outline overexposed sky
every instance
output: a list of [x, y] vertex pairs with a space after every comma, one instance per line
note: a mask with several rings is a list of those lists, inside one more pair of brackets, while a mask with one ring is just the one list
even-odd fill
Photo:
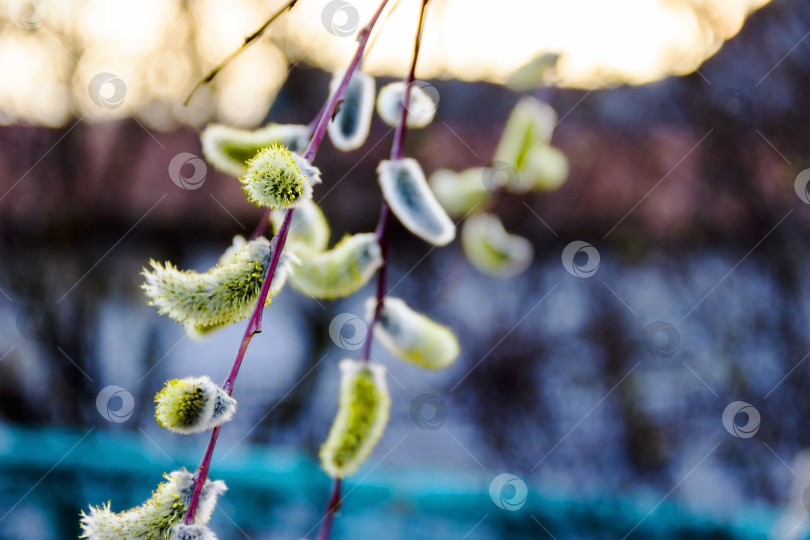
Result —
[[[231, 52], [284, 2], [277, 0], [193, 0], [187, 12], [178, 0], [0, 0], [0, 125], [19, 122], [57, 126], [75, 119], [109, 120], [132, 115], [149, 127], [170, 130], [178, 124], [200, 125], [212, 120], [243, 126], [255, 125], [262, 120], [293, 63], [298, 61], [331, 70], [345, 65], [355, 48], [355, 31], [367, 21], [379, 0], [299, 0], [292, 12], [277, 21], [268, 33], [222, 72], [212, 87], [201, 90], [188, 108], [180, 103], [196, 80]], [[693, 71], [741, 28], [746, 16], [769, 0], [497, 0], [430, 0], [418, 75], [421, 79], [443, 78], [504, 83], [514, 71], [542, 53], [560, 53], [557, 72], [560, 86], [590, 88], [624, 83], [639, 84]], [[408, 63], [421, 0], [391, 0], [375, 34], [364, 68], [375, 75], [403, 75]]]

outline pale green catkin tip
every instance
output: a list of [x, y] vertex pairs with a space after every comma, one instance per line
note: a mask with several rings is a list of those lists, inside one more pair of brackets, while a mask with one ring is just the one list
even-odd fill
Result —
[[494, 154], [493, 161], [506, 163], [520, 173], [526, 169], [530, 154], [541, 145], [548, 145], [551, 139], [552, 133], [557, 120], [557, 114], [549, 105], [531, 97], [525, 97], [519, 101], [510, 114], [499, 143]]
[[312, 183], [316, 183], [314, 178], [308, 178], [317, 170], [300, 157], [296, 156], [285, 147], [277, 144], [273, 144], [260, 150], [248, 163], [246, 171], [240, 178], [240, 182], [249, 202], [261, 207], [276, 209], [293, 207], [305, 200], [312, 198]]
[[320, 252], [301, 246], [294, 247], [294, 253], [299, 259], [297, 263], [290, 266], [291, 286], [303, 294], [315, 298], [332, 298], [349, 296], [364, 286], [382, 264], [382, 254], [375, 235], [371, 233], [362, 233], [344, 237], [332, 250]]
[[[374, 327], [374, 335], [393, 355], [400, 359], [424, 368], [434, 370], [443, 369], [453, 364], [460, 354], [459, 343], [454, 333], [447, 326], [437, 323], [424, 315], [413, 310], [401, 299], [394, 297], [386, 297], [378, 319]], [[375, 304], [374, 299], [370, 299], [366, 306], [370, 313], [374, 308]]]
[[480, 214], [468, 218], [463, 225], [461, 236], [461, 243], [466, 256], [472, 265], [481, 272], [496, 277], [511, 277], [519, 274], [526, 270], [532, 262], [534, 254], [534, 249], [531, 243], [523, 237], [507, 233], [498, 217], [490, 214]]
[[342, 478], [353, 475], [359, 466], [367, 459], [382, 435], [389, 417], [390, 399], [385, 378], [386, 373], [383, 365], [347, 359], [340, 361], [341, 376], [339, 406], [338, 411], [326, 441], [321, 448], [320, 453], [322, 468], [332, 477]]
[[[146, 278], [142, 287], [150, 304], [157, 306], [159, 314], [168, 316], [191, 330], [201, 333], [241, 320], [252, 313], [269, 266], [272, 251], [269, 241], [261, 237], [245, 243], [237, 237], [234, 244], [215, 266], [202, 274], [191, 270], [181, 271], [169, 262], [162, 264], [152, 260], [149, 269], [144, 268], [142, 275]], [[282, 252], [270, 289], [267, 302], [280, 291], [286, 280], [289, 258]]]
[[394, 214], [407, 229], [427, 242], [439, 246], [448, 245], [455, 237], [455, 226], [430, 189], [428, 185], [421, 167], [417, 161], [411, 158], [395, 160], [382, 160], [377, 168], [378, 178], [385, 200]]
[[189, 377], [167, 381], [164, 386], [155, 397], [156, 406], [155, 417], [159, 425], [164, 428], [182, 434], [190, 434], [209, 430], [230, 420], [236, 410], [236, 401], [217, 385], [207, 375], [202, 377]]
[[[296, 207], [292, 220], [287, 239], [287, 245], [293, 252], [298, 245], [317, 251], [323, 251], [328, 245], [331, 233], [329, 225], [323, 212], [313, 200], [306, 200]], [[275, 232], [279, 230], [284, 220], [286, 212], [285, 210], [273, 210], [269, 216]]]
[[[194, 487], [193, 475], [184, 469], [164, 475], [165, 482], [160, 483], [150, 498], [140, 506], [118, 513], [112, 512], [109, 503], [99, 506], [90, 506], [89, 513], [81, 512], [82, 539], [95, 540], [165, 540], [171, 538], [172, 528], [184, 518], [191, 500]], [[207, 480], [202, 488], [195, 517], [195, 524], [205, 525], [209, 520], [218, 498], [227, 488], [223, 482]]]
[[218, 170], [237, 177], [242, 175], [245, 171], [247, 161], [254, 157], [261, 149], [275, 143], [287, 147], [293, 152], [299, 152], [303, 151], [309, 140], [310, 131], [307, 125], [293, 125], [271, 124], [255, 130], [248, 130], [230, 127], [219, 124], [209, 124], [202, 133], [200, 137], [205, 158]]

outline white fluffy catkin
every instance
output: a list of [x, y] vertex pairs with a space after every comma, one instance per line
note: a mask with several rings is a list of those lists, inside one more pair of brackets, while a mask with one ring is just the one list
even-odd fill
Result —
[[[95, 540], [168, 540], [171, 536], [173, 527], [184, 518], [191, 500], [194, 487], [193, 474], [183, 469], [163, 476], [166, 481], [159, 484], [149, 500], [140, 506], [118, 513], [111, 511], [109, 502], [100, 506], [91, 506], [89, 513], [81, 512], [82, 539]], [[227, 488], [223, 482], [207, 480], [202, 489], [195, 516], [195, 523], [204, 524], [208, 522], [218, 498]]]
[[[337, 111], [327, 126], [329, 137], [335, 147], [344, 152], [354, 150], [361, 147], [368, 137], [374, 107], [375, 89], [375, 81], [372, 76], [355, 70], [350, 79], [343, 98]], [[344, 76], [345, 71], [338, 71], [334, 75], [330, 85], [330, 94], [334, 93], [337, 89]]]
[[[374, 328], [374, 336], [397, 358], [427, 369], [435, 370], [447, 368], [458, 358], [460, 351], [459, 343], [454, 333], [447, 326], [439, 324], [426, 316], [411, 309], [402, 299], [394, 297], [386, 297]], [[366, 309], [371, 313], [375, 306], [374, 299], [370, 299]]]
[[394, 214], [407, 229], [429, 243], [439, 246], [448, 245], [455, 237], [455, 226], [435, 197], [428, 185], [421, 167], [417, 161], [410, 157], [398, 160], [382, 160], [377, 169], [379, 182], [381, 186], [384, 198]]

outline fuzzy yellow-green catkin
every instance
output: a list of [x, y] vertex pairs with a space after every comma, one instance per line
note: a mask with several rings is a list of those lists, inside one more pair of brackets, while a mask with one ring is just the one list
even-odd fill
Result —
[[517, 275], [525, 271], [532, 262], [534, 251], [532, 244], [525, 238], [507, 233], [498, 217], [490, 214], [478, 214], [467, 219], [463, 226], [461, 234], [461, 243], [466, 256], [472, 265], [483, 273], [497, 277], [509, 277]]
[[[354, 150], [362, 146], [368, 135], [374, 106], [375, 88], [375, 81], [372, 76], [355, 70], [350, 79], [343, 98], [337, 111], [328, 125], [328, 134], [335, 147], [344, 152]], [[339, 71], [334, 74], [330, 86], [330, 94], [335, 92], [343, 79], [345, 71]]]
[[273, 144], [260, 150], [247, 164], [246, 170], [240, 178], [240, 182], [249, 202], [261, 207], [276, 209], [295, 207], [303, 201], [312, 198], [312, 185], [320, 182], [320, 172], [302, 157], [289, 151], [286, 147], [277, 144]]
[[493, 161], [507, 163], [519, 173], [525, 169], [529, 155], [536, 148], [541, 145], [547, 145], [550, 141], [557, 118], [556, 112], [548, 105], [532, 97], [525, 97], [519, 101], [511, 112], [494, 155]]
[[374, 233], [362, 233], [344, 237], [332, 250], [320, 252], [301, 246], [294, 247], [294, 252], [298, 259], [297, 263], [291, 264], [290, 270], [292, 287], [305, 295], [316, 298], [333, 298], [351, 295], [365, 285], [382, 264], [382, 254]]
[[[207, 272], [201, 273], [189, 270], [181, 271], [169, 262], [163, 264], [150, 260], [150, 269], [144, 269], [142, 273], [146, 280], [142, 287], [150, 305], [157, 306], [159, 315], [165, 315], [182, 324], [188, 329], [203, 333], [212, 329], [238, 321], [250, 315], [255, 306], [264, 278], [269, 266], [272, 250], [269, 242], [264, 237], [231, 248], [231, 254]], [[272, 296], [280, 291], [286, 281], [288, 262], [282, 252], [267, 299], [268, 305]]]
[[271, 124], [255, 130], [247, 130], [229, 127], [219, 124], [209, 124], [202, 133], [200, 137], [205, 158], [216, 168], [221, 171], [234, 176], [241, 176], [245, 171], [247, 162], [255, 156], [261, 149], [274, 144], [278, 144], [286, 147], [293, 152], [302, 152], [308, 143], [310, 131], [307, 125], [293, 125]]
[[[323, 251], [328, 245], [331, 233], [329, 225], [324, 214], [314, 201], [308, 200], [303, 202], [297, 207], [293, 216], [287, 239], [287, 248], [294, 252], [297, 246], [302, 246], [317, 251]], [[284, 220], [286, 211], [282, 210], [273, 210], [270, 215], [270, 219], [276, 232], [279, 230]]]
[[417, 161], [411, 158], [381, 161], [377, 169], [379, 182], [385, 199], [394, 214], [407, 229], [424, 240], [438, 246], [448, 245], [455, 238], [455, 226], [435, 197], [428, 185], [421, 167]]
[[[82, 539], [95, 540], [170, 540], [172, 532], [172, 527], [181, 522], [187, 512], [194, 488], [193, 475], [184, 469], [163, 476], [166, 481], [162, 482], [143, 505], [118, 513], [111, 511], [109, 502], [100, 506], [91, 506], [88, 513], [82, 512], [81, 517]], [[195, 517], [195, 523], [204, 524], [208, 522], [218, 497], [228, 489], [223, 482], [207, 480], [202, 489]]]
[[201, 377], [189, 377], [167, 381], [164, 386], [155, 397], [156, 408], [155, 417], [159, 425], [164, 428], [182, 434], [189, 434], [205, 431], [229, 421], [232, 417], [236, 410], [236, 401], [206, 375]]
[[[413, 310], [401, 299], [394, 297], [386, 297], [374, 329], [374, 336], [397, 358], [427, 369], [436, 370], [446, 368], [456, 360], [460, 352], [460, 347], [456, 336], [448, 327], [435, 322], [424, 315]], [[370, 312], [375, 306], [374, 300], [370, 299], [366, 307]]]
[[[403, 81], [397, 81], [389, 84], [380, 89], [377, 100], [377, 112], [381, 119], [390, 126], [395, 127], [400, 123], [406, 85]], [[411, 83], [411, 96], [406, 123], [408, 128], [423, 128], [430, 124], [434, 118], [437, 106], [432, 97], [420, 85]]]
[[322, 467], [330, 476], [340, 478], [351, 476], [370, 454], [381, 437], [389, 417], [390, 399], [385, 378], [386, 372], [382, 365], [348, 359], [340, 361], [341, 379], [338, 411], [326, 441], [321, 448], [320, 453]]

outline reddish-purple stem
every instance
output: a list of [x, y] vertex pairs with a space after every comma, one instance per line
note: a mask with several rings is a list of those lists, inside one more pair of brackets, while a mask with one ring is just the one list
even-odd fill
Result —
[[[273, 248], [271, 260], [257, 303], [244, 334], [230, 373], [221, 387], [230, 395], [233, 391], [233, 387], [246, 351], [253, 335], [260, 332], [263, 310], [281, 254], [285, 245], [294, 209], [290, 208], [286, 212], [284, 222], [272, 241]], [[340, 85], [321, 110], [315, 130], [302, 156], [309, 161], [313, 160], [323, 139], [335, 108], [344, 94], [352, 75], [359, 65], [364, 53], [371, 32], [389, 0], [383, 0], [370, 21], [358, 36], [358, 45], [353, 59]], [[202, 488], [207, 478], [214, 449], [219, 435], [220, 427], [216, 427], [212, 431], [207, 449], [194, 476], [195, 482], [191, 500], [184, 520], [185, 524], [193, 524]], [[263, 232], [269, 217], [269, 210], [267, 210], [254, 234], [254, 238]], [[335, 500], [334, 509], [340, 506], [340, 483], [336, 482], [334, 495]]]
[[329, 537], [334, 516], [341, 506], [341, 479], [337, 477], [334, 481], [333, 488], [328, 501], [323, 521], [324, 523], [322, 528], [318, 537], [319, 540], [328, 540]]
[[[390, 218], [390, 210], [387, 204], [383, 200], [376, 232], [376, 238], [381, 250], [382, 263], [377, 275], [376, 302], [375, 309], [369, 324], [369, 329], [361, 354], [361, 360], [369, 361], [374, 328], [384, 304], [387, 288], [387, 270], [388, 234]], [[428, 0], [423, 0], [417, 32], [414, 44], [414, 52], [409, 72], [406, 78], [399, 123], [396, 128], [391, 153], [391, 160], [401, 160], [404, 156], [404, 147], [407, 131], [408, 104], [410, 104], [413, 83], [415, 79], [415, 71], [420, 48], [425, 11]]]

